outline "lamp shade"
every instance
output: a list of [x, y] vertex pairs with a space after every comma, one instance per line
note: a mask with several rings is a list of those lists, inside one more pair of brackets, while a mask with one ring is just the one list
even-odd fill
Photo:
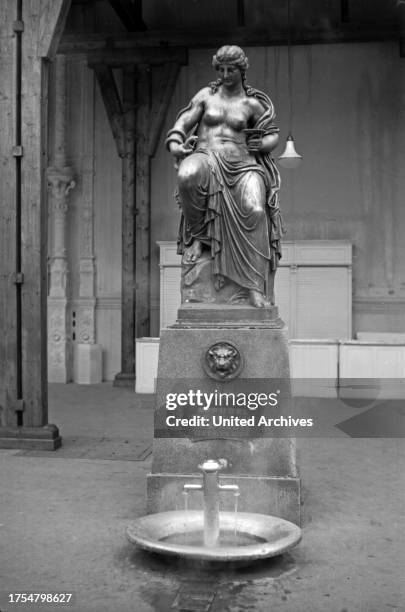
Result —
[[278, 159], [280, 164], [281, 165], [286, 168], [293, 169], [298, 167], [301, 164], [303, 157], [296, 152], [293, 138], [290, 133], [286, 141], [286, 146], [284, 152], [280, 155]]

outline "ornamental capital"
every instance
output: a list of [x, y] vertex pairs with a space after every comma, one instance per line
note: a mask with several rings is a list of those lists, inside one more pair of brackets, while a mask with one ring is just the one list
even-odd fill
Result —
[[68, 195], [69, 191], [73, 189], [76, 185], [74, 178], [73, 168], [69, 167], [49, 167], [47, 170], [47, 180], [53, 196], [58, 199], [62, 198]]

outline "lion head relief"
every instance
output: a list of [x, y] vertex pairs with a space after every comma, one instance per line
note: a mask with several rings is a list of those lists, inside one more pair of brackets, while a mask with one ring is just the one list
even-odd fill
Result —
[[218, 380], [224, 380], [234, 378], [239, 374], [242, 364], [241, 356], [237, 348], [228, 342], [219, 342], [210, 347], [206, 352], [203, 362], [204, 369], [209, 376]]

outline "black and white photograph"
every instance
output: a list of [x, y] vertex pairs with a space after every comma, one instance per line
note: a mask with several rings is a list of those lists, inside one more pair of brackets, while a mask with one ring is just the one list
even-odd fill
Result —
[[0, 612], [405, 612], [405, 0], [0, 0]]

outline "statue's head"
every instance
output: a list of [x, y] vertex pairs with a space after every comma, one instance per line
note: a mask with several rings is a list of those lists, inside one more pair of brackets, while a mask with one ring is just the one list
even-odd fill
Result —
[[220, 48], [213, 57], [212, 65], [217, 71], [219, 68], [219, 66], [224, 64], [236, 66], [241, 72], [243, 77], [245, 76], [245, 73], [249, 66], [248, 59], [243, 50], [239, 46], [233, 45], [225, 45]]

